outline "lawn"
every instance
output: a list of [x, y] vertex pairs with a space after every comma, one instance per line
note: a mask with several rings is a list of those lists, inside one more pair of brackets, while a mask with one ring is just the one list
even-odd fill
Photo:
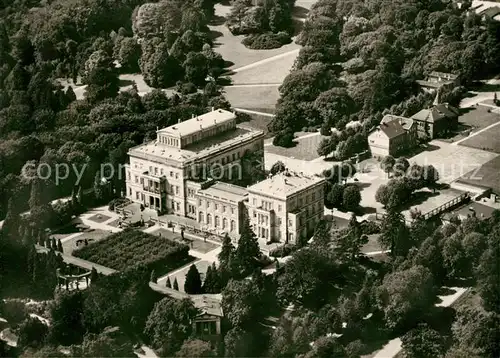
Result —
[[484, 128], [492, 124], [500, 121], [500, 114], [491, 112], [491, 108], [483, 106], [478, 106], [471, 109], [461, 109], [462, 113], [459, 117], [459, 123], [464, 126], [477, 130]]
[[177, 233], [173, 233], [169, 230], [163, 228], [159, 228], [151, 233], [151, 234], [167, 238], [167, 239], [172, 240], [176, 242], [183, 243], [189, 246], [193, 250], [202, 253], [206, 253], [213, 250], [219, 246], [215, 244], [210, 242], [205, 242], [202, 240], [197, 239], [191, 236], [187, 237], [187, 234], [184, 241], [182, 241], [181, 235]]
[[468, 147], [480, 149], [500, 154], [500, 122], [499, 125], [494, 126], [460, 143], [460, 145]]
[[126, 230], [121, 232], [113, 234], [106, 239], [81, 248], [73, 252], [74, 256], [117, 270], [124, 270], [131, 267], [139, 265], [145, 266], [149, 270], [155, 270], [159, 276], [188, 263], [194, 259], [188, 254], [189, 248], [187, 245], [181, 244], [165, 237], [161, 237], [135, 230]]
[[[75, 236], [68, 240], [61, 239], [64, 254], [70, 255], [79, 247], [83, 247], [86, 239], [89, 244], [92, 244], [102, 240], [110, 236], [111, 234], [110, 232], [98, 229], [92, 229], [92, 231], [87, 232], [83, 232], [79, 235]], [[54, 235], [56, 239], [58, 239], [57, 234]]]
[[230, 103], [232, 107], [247, 109], [269, 113], [274, 113], [276, 104], [280, 96], [278, 89], [279, 85], [274, 86], [246, 86], [242, 87], [238, 86], [228, 86], [224, 87], [224, 94], [226, 98]]
[[458, 182], [461, 182], [472, 185], [477, 185], [481, 187], [485, 187], [492, 188], [495, 193], [500, 192], [500, 155], [481, 166], [480, 168], [472, 170], [459, 178]]
[[88, 219], [97, 223], [102, 223], [110, 219], [111, 219], [111, 217], [106, 215], [100, 214], [96, 214], [92, 216], [88, 218]]
[[296, 144], [294, 147], [288, 148], [279, 147], [272, 145], [265, 147], [265, 151], [271, 153], [288, 157], [301, 160], [310, 161], [319, 157], [317, 153], [317, 149], [322, 139], [327, 137], [319, 134], [315, 135], [311, 135], [314, 133], [309, 133], [311, 136], [304, 138], [300, 138], [295, 140]]
[[267, 127], [270, 122], [271, 122], [272, 118], [270, 117], [254, 114], [248, 114], [251, 118], [251, 120], [245, 122], [241, 122], [240, 125], [244, 127], [248, 127], [256, 130], [260, 130], [264, 132], [266, 135], [265, 139], [266, 138], [270, 138], [272, 136], [269, 132]]
[[[182, 269], [177, 271], [172, 274], [168, 275], [168, 276], [172, 285], [176, 278], [178, 283], [179, 291], [184, 292], [184, 287], [185, 277], [191, 265], [187, 265]], [[198, 270], [200, 274], [203, 283], [208, 266], [212, 266], [210, 262], [203, 260], [201, 260], [194, 263]], [[166, 278], [159, 281], [158, 283], [165, 286]]]
[[234, 69], [281, 54], [300, 48], [301, 47], [293, 42], [277, 49], [265, 50], [254, 50], [246, 48], [241, 42], [244, 37], [243, 35], [236, 36], [231, 34], [231, 33], [224, 23], [225, 19], [223, 17], [227, 15], [230, 11], [231, 5], [215, 4], [215, 13], [217, 17], [216, 23], [209, 26], [210, 29], [214, 37], [214, 49], [223, 56], [223, 59], [231, 63], [230, 69]]

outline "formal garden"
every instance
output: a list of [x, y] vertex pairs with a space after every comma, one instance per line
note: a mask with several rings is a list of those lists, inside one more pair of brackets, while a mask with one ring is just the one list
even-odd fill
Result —
[[157, 236], [134, 230], [126, 230], [110, 236], [106, 239], [84, 247], [73, 252], [74, 256], [111, 268], [121, 271], [134, 266], [145, 266], [149, 271], [154, 270], [160, 275], [182, 266], [194, 259], [189, 254], [189, 246], [180, 243], [163, 236]]

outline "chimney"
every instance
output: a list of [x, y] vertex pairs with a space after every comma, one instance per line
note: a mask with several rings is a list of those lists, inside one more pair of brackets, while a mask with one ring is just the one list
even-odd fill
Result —
[[192, 120], [195, 116], [196, 115], [192, 114], [192, 118], [191, 118]]
[[211, 110], [212, 112], [215, 111], [214, 107], [212, 105]]

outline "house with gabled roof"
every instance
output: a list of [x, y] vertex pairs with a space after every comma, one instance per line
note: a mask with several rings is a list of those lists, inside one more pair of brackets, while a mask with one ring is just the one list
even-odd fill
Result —
[[386, 115], [383, 118], [379, 126], [368, 135], [368, 143], [373, 157], [396, 156], [414, 147], [417, 143], [417, 129], [414, 121], [410, 118], [392, 115]]
[[410, 117], [416, 122], [418, 137], [431, 139], [439, 137], [444, 135], [456, 127], [458, 123], [459, 110], [456, 108], [446, 103], [438, 104], [435, 103], [432, 107], [423, 109]]

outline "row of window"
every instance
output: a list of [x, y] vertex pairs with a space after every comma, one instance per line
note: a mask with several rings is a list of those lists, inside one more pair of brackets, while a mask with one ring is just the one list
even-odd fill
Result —
[[225, 230], [229, 229], [232, 232], [236, 230], [236, 221], [234, 220], [229, 220], [223, 216], [222, 221], [219, 215], [212, 216], [212, 214], [208, 213], [206, 215], [201, 211], [200, 210], [198, 217], [198, 222], [204, 224], [202, 223], [206, 223], [208, 226], [212, 226], [216, 228], [223, 228], [221, 229]]
[[[228, 211], [227, 205], [223, 205], [216, 203], [212, 203], [212, 202], [208, 200], [198, 199], [198, 204], [200, 208], [202, 207], [205, 202], [205, 206], [208, 210], [208, 208], [213, 207], [215, 211], [220, 211], [224, 214], [227, 210]], [[229, 209], [232, 215], [233, 214], [235, 213], [235, 208], [231, 206], [230, 205]]]

